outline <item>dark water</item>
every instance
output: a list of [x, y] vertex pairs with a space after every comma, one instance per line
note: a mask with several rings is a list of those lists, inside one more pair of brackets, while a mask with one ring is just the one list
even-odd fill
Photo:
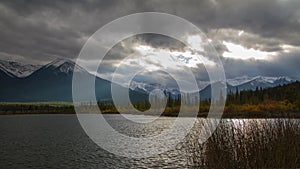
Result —
[[[116, 156], [98, 147], [85, 133], [81, 127], [75, 115], [10, 115], [6, 116], [0, 116], [0, 169], [11, 168], [85, 168], [83, 169], [91, 168], [186, 168], [187, 160], [183, 150], [179, 147], [168, 152], [148, 158], [140, 159], [132, 159]], [[173, 122], [174, 118], [169, 118], [165, 117], [148, 126], [140, 127], [132, 127], [126, 128], [134, 134], [139, 133], [148, 135], [152, 133], [156, 133], [168, 127], [168, 124]], [[116, 120], [116, 124], [122, 124], [123, 120], [118, 117], [120, 115], [105, 115], [112, 121]]]

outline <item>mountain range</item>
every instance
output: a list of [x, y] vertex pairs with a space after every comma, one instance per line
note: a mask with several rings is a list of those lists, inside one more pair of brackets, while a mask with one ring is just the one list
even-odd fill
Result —
[[[87, 71], [81, 67], [75, 64], [73, 61], [61, 59], [57, 59], [52, 62], [32, 71], [28, 76], [24, 77], [16, 76], [19, 74], [18, 71], [13, 71], [8, 68], [12, 67], [4, 67], [7, 69], [0, 69], [0, 77], [1, 81], [0, 88], [0, 102], [32, 102], [63, 101], [72, 102], [72, 82], [73, 72], [75, 71], [80, 74], [81, 80], [84, 83], [91, 78], [95, 78], [95, 91], [97, 100], [111, 100], [111, 85], [115, 85], [115, 89], [122, 91], [128, 91], [128, 89], [101, 78], [95, 77]], [[147, 99], [148, 95], [147, 94], [132, 90], [129, 90], [130, 96], [131, 101], [136, 101], [143, 100]], [[88, 101], [89, 96], [87, 95], [88, 91], [89, 91], [87, 87], [82, 87], [79, 91], [83, 98], [87, 99], [82, 101]], [[20, 70], [24, 70], [22, 66]]]
[[[233, 92], [245, 90], [254, 90], [257, 88], [263, 88], [261, 89], [269, 88], [277, 86], [291, 83], [295, 81], [288, 77], [283, 76], [279, 77], [275, 77], [255, 76], [257, 77], [241, 76], [243, 77], [238, 77], [231, 79], [227, 79], [227, 92]], [[131, 89], [134, 90], [143, 92], [148, 93], [155, 89], [159, 89], [165, 91], [175, 97], [180, 93], [179, 89], [177, 88], [172, 88], [155, 83], [146, 83], [133, 81], [131, 84]], [[202, 82], [202, 84], [207, 84], [200, 91], [200, 98], [203, 99], [209, 99], [211, 96], [211, 87], [210, 82]], [[219, 82], [213, 82], [216, 83], [221, 83]]]
[[[41, 65], [23, 64], [16, 62], [0, 61], [0, 78], [1, 82], [0, 87], [0, 102], [19, 102], [64, 101], [72, 101], [72, 80], [73, 72], [75, 71], [83, 77], [82, 81], [85, 81], [89, 78], [94, 78], [94, 76], [83, 68], [77, 65], [72, 60], [57, 59], [45, 65]], [[255, 77], [244, 76], [231, 79], [227, 79], [227, 90], [234, 92], [237, 90], [254, 90], [257, 88], [268, 88], [290, 83], [295, 81], [288, 77], [273, 77], [257, 76]], [[168, 93], [175, 97], [180, 93], [178, 89], [164, 86], [160, 84], [140, 82], [132, 81], [129, 91], [131, 101], [138, 101], [147, 99], [150, 92], [154, 89], [159, 89]], [[109, 81], [96, 76], [95, 85], [96, 87], [95, 92], [98, 100], [111, 100], [111, 85], [115, 85], [118, 90], [129, 90], [120, 85], [112, 83]], [[211, 85], [207, 82], [201, 82], [207, 85], [200, 92], [200, 98], [205, 99], [210, 98]], [[80, 91], [83, 98], [86, 93], [88, 93], [86, 88], [82, 88]]]

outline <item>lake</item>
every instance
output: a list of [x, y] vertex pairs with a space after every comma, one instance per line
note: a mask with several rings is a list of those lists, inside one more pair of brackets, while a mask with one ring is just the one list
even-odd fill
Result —
[[[187, 168], [187, 157], [186, 152], [180, 144], [172, 150], [149, 158], [137, 159], [133, 159], [117, 156], [102, 149], [91, 140], [84, 131], [78, 121], [76, 115], [52, 115], [0, 115], [0, 168], [79, 168], [169, 168]], [[152, 123], [142, 124], [135, 124], [131, 123], [120, 115], [104, 115], [105, 119], [110, 123], [113, 128], [122, 133], [134, 137], [146, 137], [158, 134], [171, 126], [176, 118], [172, 117], [162, 117]], [[136, 118], [147, 119], [147, 116], [133, 116]], [[241, 120], [234, 120], [238, 125]]]

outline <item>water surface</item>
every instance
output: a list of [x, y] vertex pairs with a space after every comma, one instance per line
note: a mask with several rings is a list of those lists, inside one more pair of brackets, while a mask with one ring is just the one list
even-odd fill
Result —
[[[81, 127], [75, 115], [1, 115], [0, 120], [0, 168], [85, 168], [164, 168], [186, 168], [186, 159], [183, 151], [179, 148], [150, 158], [140, 159], [130, 159], [113, 155], [97, 146], [85, 133]], [[144, 136], [149, 136], [155, 134], [168, 127], [173, 122], [174, 118], [169, 117], [165, 117], [154, 122], [148, 125], [139, 126], [126, 125], [127, 121], [122, 118], [118, 115], [105, 115], [108, 120], [117, 129], [129, 135], [137, 137]]]

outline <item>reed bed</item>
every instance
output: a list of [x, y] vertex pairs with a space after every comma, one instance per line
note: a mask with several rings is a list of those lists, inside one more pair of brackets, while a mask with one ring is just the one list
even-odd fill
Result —
[[209, 120], [199, 120], [196, 125], [188, 136], [185, 143], [185, 147], [188, 160], [188, 165], [195, 168], [214, 168], [218, 169], [247, 168], [300, 168], [300, 124], [299, 120], [291, 119], [253, 119], [243, 120], [222, 120], [213, 134], [202, 144], [199, 143], [200, 128], [205, 123], [213, 123]]

